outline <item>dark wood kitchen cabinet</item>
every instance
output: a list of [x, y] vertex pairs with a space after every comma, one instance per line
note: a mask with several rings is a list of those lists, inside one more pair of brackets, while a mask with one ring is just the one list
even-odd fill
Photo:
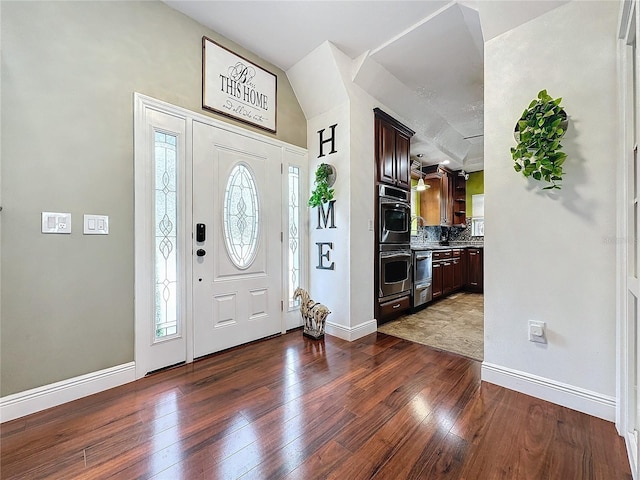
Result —
[[453, 276], [453, 290], [458, 290], [464, 287], [466, 283], [465, 273], [466, 269], [465, 260], [466, 262], [466, 257], [464, 249], [453, 249], [452, 252]]
[[483, 248], [454, 247], [450, 249], [437, 249], [432, 251], [432, 295], [433, 301], [460, 290], [483, 293]]
[[[375, 191], [379, 192], [378, 184], [386, 184], [391, 185], [405, 192], [409, 192], [411, 187], [410, 172], [410, 138], [416, 133], [381, 110], [377, 108], [374, 111], [374, 148], [376, 173], [375, 180]], [[380, 278], [381, 265], [380, 255], [376, 255], [373, 298], [374, 302], [374, 312], [379, 324], [390, 320], [407, 311], [410, 307], [410, 295], [408, 291], [403, 297], [390, 300], [383, 296], [380, 286], [383, 279]], [[376, 232], [375, 249], [378, 253], [383, 246], [380, 236], [380, 223], [379, 210], [376, 206], [374, 217], [374, 229]], [[408, 236], [404, 248], [408, 251], [410, 242]], [[380, 202], [376, 193], [376, 205]]]
[[462, 248], [461, 251], [461, 256], [460, 256], [462, 268], [461, 277], [462, 275], [461, 282], [462, 280], [461, 288], [466, 288], [468, 281], [468, 248]]
[[411, 304], [410, 300], [410, 296], [405, 296], [394, 300], [380, 304], [380, 318], [384, 321], [388, 321], [396, 317], [410, 308]]
[[474, 292], [481, 293], [483, 292], [483, 248], [468, 248], [468, 271], [467, 290]]
[[448, 259], [443, 262], [443, 268], [442, 273], [443, 281], [442, 279], [443, 289], [443, 295], [448, 295], [453, 292], [454, 288], [454, 266], [453, 259]]
[[454, 277], [452, 257], [452, 250], [436, 250], [432, 252], [432, 295], [433, 299], [445, 296], [452, 292], [453, 288]]
[[452, 197], [453, 217], [453, 226], [466, 227], [466, 181], [465, 177], [456, 173], [454, 178], [453, 199]]
[[378, 182], [409, 190], [411, 186], [410, 171], [410, 138], [416, 133], [381, 110], [377, 108], [374, 110], [375, 120], [375, 148]]
[[442, 197], [443, 199], [443, 203], [441, 207], [442, 217], [441, 225], [451, 226], [454, 222], [454, 186], [455, 184], [454, 173], [446, 172], [443, 176], [441, 183], [441, 185], [444, 189]]
[[434, 261], [432, 265], [432, 297], [434, 300], [441, 297], [443, 294], [443, 274], [442, 276], [443, 269], [442, 262], [436, 262]]

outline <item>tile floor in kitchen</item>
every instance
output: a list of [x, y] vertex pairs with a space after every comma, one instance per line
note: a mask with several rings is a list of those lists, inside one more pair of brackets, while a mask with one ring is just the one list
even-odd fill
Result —
[[483, 361], [483, 329], [484, 317], [483, 294], [460, 292], [431, 303], [418, 312], [404, 315], [395, 320], [391, 321], [379, 326], [378, 331], [384, 333], [434, 347], [438, 349], [459, 354], [479, 361]]

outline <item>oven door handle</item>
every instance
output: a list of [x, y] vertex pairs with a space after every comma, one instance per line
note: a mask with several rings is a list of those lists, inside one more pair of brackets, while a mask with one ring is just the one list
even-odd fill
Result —
[[382, 199], [380, 201], [380, 205], [382, 205], [387, 206], [392, 205], [396, 207], [406, 209], [410, 209], [411, 205], [410, 204], [397, 199], [392, 199], [388, 200]]
[[385, 259], [394, 258], [404, 257], [409, 259], [411, 258], [411, 254], [405, 253], [396, 253], [386, 254], [382, 253], [381, 255], [381, 259]]

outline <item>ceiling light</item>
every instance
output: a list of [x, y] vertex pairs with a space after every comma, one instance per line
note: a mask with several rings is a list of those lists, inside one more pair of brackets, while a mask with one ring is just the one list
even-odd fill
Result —
[[450, 160], [444, 160], [439, 163], [442, 165], [448, 165], [450, 162]]
[[420, 177], [416, 185], [411, 189], [415, 189], [415, 191], [421, 192], [431, 188], [431, 184], [425, 184], [423, 177], [423, 172], [419, 170], [420, 176]]

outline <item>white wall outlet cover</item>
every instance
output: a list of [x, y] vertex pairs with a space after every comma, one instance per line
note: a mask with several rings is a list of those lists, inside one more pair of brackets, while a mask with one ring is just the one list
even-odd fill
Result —
[[529, 341], [540, 343], [547, 343], [545, 328], [545, 322], [529, 320], [528, 327]]
[[45, 212], [41, 212], [41, 232], [44, 233], [71, 234], [71, 213]]
[[84, 228], [83, 233], [86, 235], [107, 235], [109, 232], [109, 217], [105, 215], [84, 214]]

